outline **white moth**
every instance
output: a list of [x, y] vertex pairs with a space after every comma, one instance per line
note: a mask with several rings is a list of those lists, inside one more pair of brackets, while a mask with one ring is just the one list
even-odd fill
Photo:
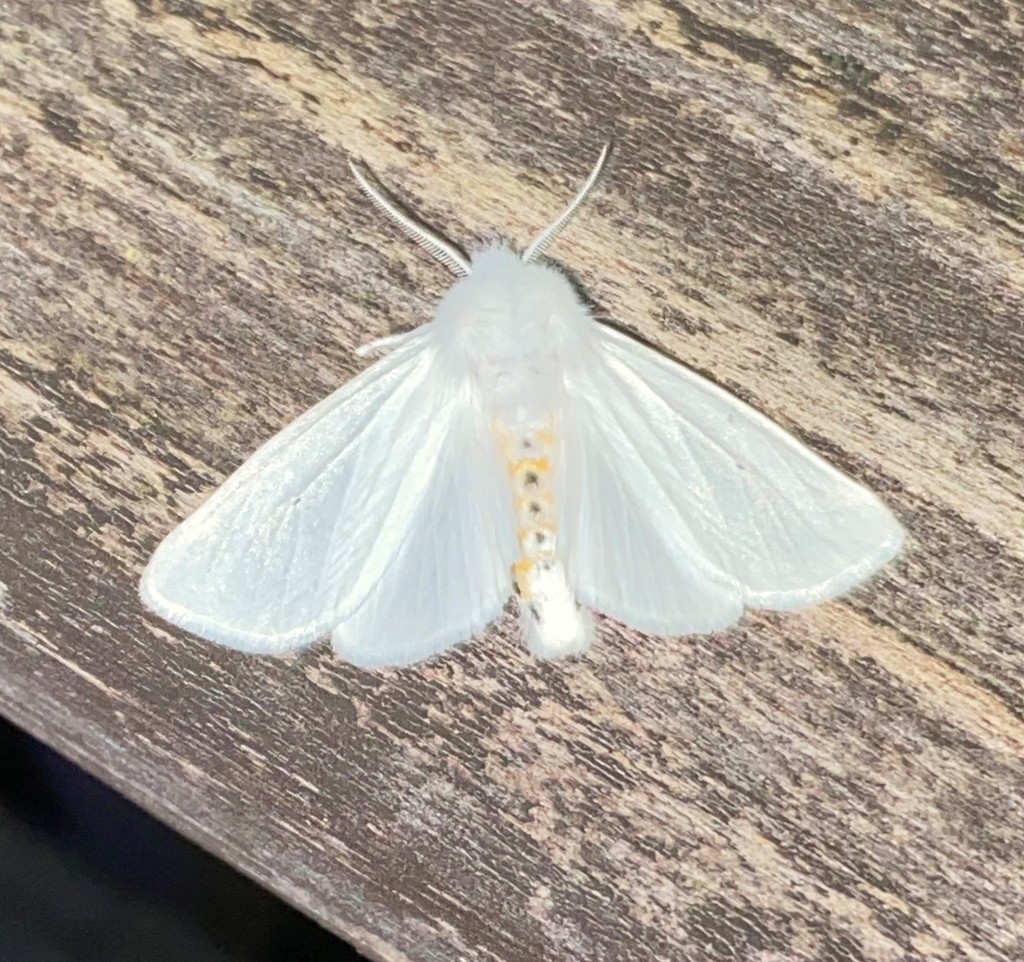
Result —
[[904, 531], [883, 503], [752, 408], [656, 351], [594, 320], [567, 278], [541, 256], [597, 183], [608, 153], [607, 146], [575, 200], [520, 254], [504, 243], [479, 250], [469, 257], [403, 213], [353, 166], [354, 175], [373, 203], [458, 277], [430, 324], [373, 342], [361, 353], [386, 352], [377, 362], [268, 441], [159, 546], [141, 578], [141, 599], [161, 617], [215, 642], [252, 652], [279, 652], [308, 644], [329, 632], [339, 656], [361, 666], [413, 663], [482, 631], [516, 591], [528, 649], [544, 659], [582, 652], [592, 643], [592, 609], [646, 632], [667, 635], [712, 632], [735, 623], [746, 607], [788, 611], [823, 601], [856, 585], [899, 552]]

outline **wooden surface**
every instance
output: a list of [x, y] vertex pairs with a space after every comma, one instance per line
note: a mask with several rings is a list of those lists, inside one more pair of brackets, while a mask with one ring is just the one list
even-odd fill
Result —
[[[987, 0], [890, 5], [860, 0], [566, 2], [311, 3], [300, 0], [4, 0], [0, 23], [0, 710], [380, 960], [523, 962], [595, 960], [1018, 960], [1024, 957], [1024, 529], [1022, 400], [1024, 340], [1024, 10]], [[524, 242], [565, 203], [609, 134], [618, 140], [612, 171], [598, 197], [554, 249], [606, 313], [738, 393], [887, 498], [911, 532], [906, 555], [850, 598], [801, 614], [752, 616], [716, 638], [650, 639], [603, 624], [600, 645], [582, 662], [538, 665], [517, 646], [513, 622], [424, 667], [367, 674], [338, 663], [323, 644], [293, 659], [246, 658], [172, 630], [140, 610], [135, 580], [155, 544], [260, 442], [361, 368], [354, 345], [426, 320], [449, 278], [373, 213], [347, 174], [347, 157], [361, 158], [428, 220], [462, 243], [503, 233]]]

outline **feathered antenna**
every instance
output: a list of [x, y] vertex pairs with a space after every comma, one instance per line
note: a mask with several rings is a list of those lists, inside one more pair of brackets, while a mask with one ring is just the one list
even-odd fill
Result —
[[366, 173], [354, 162], [350, 161], [349, 166], [360, 188], [376, 208], [384, 213], [397, 224], [402, 231], [458, 276], [468, 276], [471, 272], [470, 263], [458, 249], [411, 216], [403, 212], [382, 188], [373, 185], [367, 175], [374, 176], [367, 167]]
[[523, 262], [528, 262], [543, 254], [545, 250], [565, 227], [588, 196], [596, 184], [602, 173], [612, 145], [608, 141], [604, 146], [589, 176], [573, 200], [558, 218], [544, 229], [529, 245], [522, 256]]

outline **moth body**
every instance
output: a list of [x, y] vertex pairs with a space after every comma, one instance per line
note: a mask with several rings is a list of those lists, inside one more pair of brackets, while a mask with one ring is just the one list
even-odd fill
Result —
[[472, 255], [470, 274], [456, 282], [440, 303], [435, 319], [427, 326], [452, 390], [463, 391], [493, 430], [494, 452], [480, 451], [479, 457], [500, 457], [508, 473], [510, 502], [515, 510], [518, 556], [512, 567], [512, 586], [519, 598], [521, 633], [529, 649], [543, 658], [582, 652], [590, 644], [592, 619], [574, 597], [558, 547], [557, 453], [556, 432], [565, 398], [565, 380], [583, 355], [593, 321], [568, 280], [550, 265], [525, 262], [509, 245], [495, 244]]
[[590, 644], [592, 620], [577, 601], [569, 584], [564, 562], [558, 551], [558, 509], [553, 474], [557, 467], [554, 457], [554, 434], [548, 425], [526, 422], [511, 426], [495, 420], [496, 434], [507, 466], [517, 525], [518, 558], [512, 567], [513, 586], [519, 598], [521, 633], [529, 649], [540, 657], [556, 657], [584, 651]]

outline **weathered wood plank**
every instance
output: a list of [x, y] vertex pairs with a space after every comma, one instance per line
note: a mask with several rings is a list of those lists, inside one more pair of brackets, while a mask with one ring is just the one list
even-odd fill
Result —
[[[654, 2], [320, 4], [263, 0], [105, 0], [101, 3], [7, 0], [0, 13], [0, 710], [381, 960], [909, 959], [1004, 960], [1024, 958], [1024, 639], [1022, 635], [1024, 299], [1024, 22], [1019, 6], [982, 1], [901, 4], [897, 16], [869, 0]], [[510, 624], [425, 668], [367, 674], [339, 664], [323, 646], [289, 660], [246, 658], [172, 631], [140, 611], [135, 579], [154, 544], [261, 441], [360, 368], [354, 345], [427, 318], [447, 279], [368, 210], [346, 173], [348, 155], [359, 156], [453, 238], [528, 237], [565, 201], [608, 133], [618, 138], [613, 170], [599, 197], [555, 249], [604, 311], [746, 398], [888, 498], [912, 533], [905, 557], [847, 600], [794, 616], [755, 615], [715, 639], [648, 640], [605, 623], [600, 646], [578, 664], [534, 664], [518, 647]]]

